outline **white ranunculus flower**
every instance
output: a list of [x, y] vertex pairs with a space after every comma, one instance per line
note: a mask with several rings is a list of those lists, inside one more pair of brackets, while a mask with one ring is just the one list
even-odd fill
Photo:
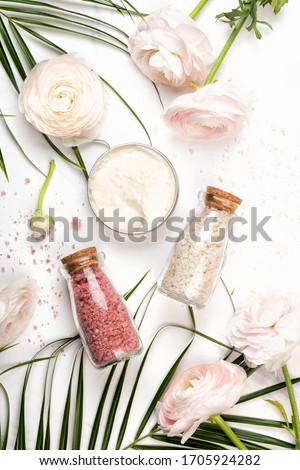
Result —
[[158, 423], [163, 432], [169, 436], [182, 436], [181, 442], [185, 443], [197, 429], [200, 424], [209, 419], [213, 415], [222, 413], [228, 410], [236, 404], [242, 394], [247, 376], [243, 368], [235, 364], [223, 361], [217, 363], [209, 364], [197, 364], [184, 371], [176, 377], [167, 390], [157, 408], [158, 414]]
[[193, 82], [200, 84], [204, 81], [214, 61], [212, 53], [212, 48], [207, 37], [199, 28], [196, 22], [170, 5], [170, 6], [156, 10], [139, 23], [136, 33], [129, 38], [129, 51], [134, 62], [145, 75], [155, 82], [167, 85], [173, 87], [191, 87]]
[[270, 371], [276, 371], [286, 363], [291, 357], [295, 349], [300, 343], [300, 309], [299, 302], [285, 294], [276, 292], [272, 292], [264, 294], [259, 294], [251, 297], [246, 301], [237, 306], [235, 315], [232, 318], [228, 330], [228, 336], [232, 345], [244, 354], [247, 364], [252, 368], [263, 364]]
[[106, 93], [100, 78], [92, 69], [86, 60], [74, 53], [69, 53], [56, 58], [42, 61], [33, 68], [26, 79], [19, 98], [19, 107], [21, 112], [25, 114], [26, 119], [38, 130], [46, 135], [61, 138], [65, 146], [74, 146], [99, 138], [101, 123], [107, 104]]
[[35, 308], [38, 300], [38, 287], [36, 281], [32, 279], [22, 279], [6, 284], [0, 284], [0, 349], [10, 344], [24, 331], [32, 317]]
[[192, 93], [184, 94], [174, 99], [169, 105], [165, 111], [163, 117], [166, 125], [177, 134], [187, 139], [192, 139], [202, 141], [212, 141], [223, 138], [235, 133], [246, 122], [249, 109], [249, 104], [243, 99], [241, 91], [239, 88], [229, 83], [216, 82], [205, 86]]

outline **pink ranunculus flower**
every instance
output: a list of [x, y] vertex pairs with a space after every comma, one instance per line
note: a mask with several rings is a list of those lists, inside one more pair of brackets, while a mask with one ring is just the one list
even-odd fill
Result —
[[172, 383], [163, 398], [162, 402], [158, 403], [158, 423], [162, 430], [169, 436], [175, 436], [182, 435], [182, 443], [184, 443], [195, 431], [201, 423], [207, 420], [213, 415], [222, 413], [230, 409], [240, 398], [243, 390], [245, 381], [247, 377], [244, 369], [237, 365], [223, 361], [211, 364], [201, 364], [195, 365], [181, 373]]
[[19, 107], [21, 112], [25, 114], [26, 119], [39, 131], [49, 136], [61, 138], [64, 145], [71, 147], [91, 141], [100, 137], [103, 116], [107, 108], [107, 98], [103, 83], [97, 73], [91, 70], [90, 64], [76, 53], [68, 53], [52, 59], [41, 61], [31, 70], [25, 81], [19, 97]]
[[235, 315], [232, 318], [228, 328], [228, 336], [231, 344], [244, 354], [247, 364], [252, 368], [263, 364], [270, 371], [275, 371], [282, 367], [292, 355], [296, 346], [300, 345], [300, 309], [299, 302], [282, 293], [272, 292], [271, 293], [254, 295], [237, 307]]
[[35, 308], [38, 300], [38, 287], [36, 281], [32, 279], [22, 279], [6, 284], [0, 284], [0, 349], [10, 344], [24, 331], [32, 317]]
[[176, 87], [184, 87], [191, 86], [193, 82], [199, 84], [203, 83], [214, 61], [212, 53], [212, 49], [208, 39], [193, 20], [171, 6], [157, 10], [145, 18], [145, 21], [140, 21], [136, 34], [129, 38], [129, 49], [132, 59], [144, 74], [154, 82]]
[[238, 88], [230, 84], [217, 82], [207, 85], [192, 93], [184, 94], [176, 98], [170, 104], [163, 115], [164, 122], [170, 129], [184, 138], [202, 141], [213, 141], [227, 136], [237, 131], [240, 127], [247, 119], [249, 105], [244, 101]]

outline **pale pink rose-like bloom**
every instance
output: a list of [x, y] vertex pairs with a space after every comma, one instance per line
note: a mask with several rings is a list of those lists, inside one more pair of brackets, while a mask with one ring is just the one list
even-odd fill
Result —
[[275, 371], [282, 367], [292, 355], [295, 349], [300, 343], [300, 309], [299, 302], [283, 293], [272, 292], [270, 293], [254, 295], [237, 307], [235, 315], [232, 318], [228, 328], [228, 337], [231, 343], [235, 348], [244, 353], [245, 359], [248, 365], [252, 367], [263, 365], [270, 371]]
[[10, 344], [24, 331], [32, 317], [35, 308], [38, 300], [38, 292], [39, 290], [36, 281], [32, 279], [20, 279], [7, 284], [0, 284], [0, 349]]
[[208, 39], [193, 20], [181, 12], [171, 6], [157, 10], [145, 18], [145, 21], [140, 21], [136, 34], [129, 38], [129, 51], [133, 60], [143, 73], [154, 82], [176, 87], [184, 87], [191, 86], [193, 82], [198, 84], [203, 83], [214, 61], [212, 53], [212, 49]]
[[244, 122], [246, 122], [249, 109], [249, 104], [245, 102], [241, 96], [241, 92], [236, 86], [226, 83], [216, 82], [211, 84], [207, 85], [192, 93], [184, 94], [176, 98], [170, 104], [163, 115], [164, 123], [172, 130], [184, 138], [202, 141], [213, 141], [230, 135], [238, 130]]
[[38, 130], [46, 135], [61, 138], [65, 146], [73, 146], [92, 141], [100, 136], [103, 115], [107, 107], [107, 96], [102, 81], [96, 72], [92, 71], [89, 63], [83, 58], [74, 53], [69, 53], [56, 58], [45, 60], [37, 64], [30, 72], [25, 81], [19, 97], [19, 107], [21, 112], [25, 114], [26, 119]]
[[237, 365], [223, 361], [211, 364], [201, 364], [195, 365], [181, 373], [172, 383], [163, 398], [162, 402], [158, 403], [158, 423], [164, 433], [171, 437], [181, 435], [183, 444], [193, 434], [201, 423], [207, 420], [213, 415], [222, 413], [230, 409], [238, 401], [241, 396], [247, 376], [243, 368]]

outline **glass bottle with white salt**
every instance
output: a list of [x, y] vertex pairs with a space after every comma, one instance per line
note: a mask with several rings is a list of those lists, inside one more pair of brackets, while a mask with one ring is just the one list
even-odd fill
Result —
[[232, 220], [238, 208], [242, 201], [239, 197], [215, 187], [208, 186], [206, 192], [200, 192], [199, 197], [201, 207], [195, 211], [195, 215], [185, 228], [174, 247], [170, 259], [160, 277], [158, 284], [159, 292], [196, 308], [203, 308], [208, 304], [214, 291], [221, 274], [225, 259], [228, 242], [233, 226]]

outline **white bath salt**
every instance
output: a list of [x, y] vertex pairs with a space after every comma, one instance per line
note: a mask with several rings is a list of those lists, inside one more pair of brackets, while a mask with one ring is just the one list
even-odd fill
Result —
[[[170, 296], [188, 304], [191, 304], [199, 308], [205, 306], [209, 300], [213, 292], [219, 278], [225, 255], [228, 238], [228, 226], [229, 220], [233, 217], [232, 213], [221, 210], [216, 210], [206, 207], [197, 214], [194, 223], [186, 227], [182, 239], [176, 244], [168, 267], [164, 275], [160, 284], [162, 291]], [[214, 217], [214, 220], [207, 220]]]
[[[166, 158], [158, 152], [150, 147], [134, 144], [126, 144], [113, 149], [100, 158], [90, 174], [89, 185], [89, 196], [91, 205], [97, 216], [102, 210], [105, 220], [100, 216], [104, 223], [121, 232], [146, 231], [152, 228], [152, 224], [158, 218], [164, 219], [171, 211], [176, 202], [177, 192], [177, 180], [174, 170]], [[124, 218], [116, 228], [113, 218], [118, 209], [120, 218]], [[132, 218], [138, 218], [135, 222]]]

